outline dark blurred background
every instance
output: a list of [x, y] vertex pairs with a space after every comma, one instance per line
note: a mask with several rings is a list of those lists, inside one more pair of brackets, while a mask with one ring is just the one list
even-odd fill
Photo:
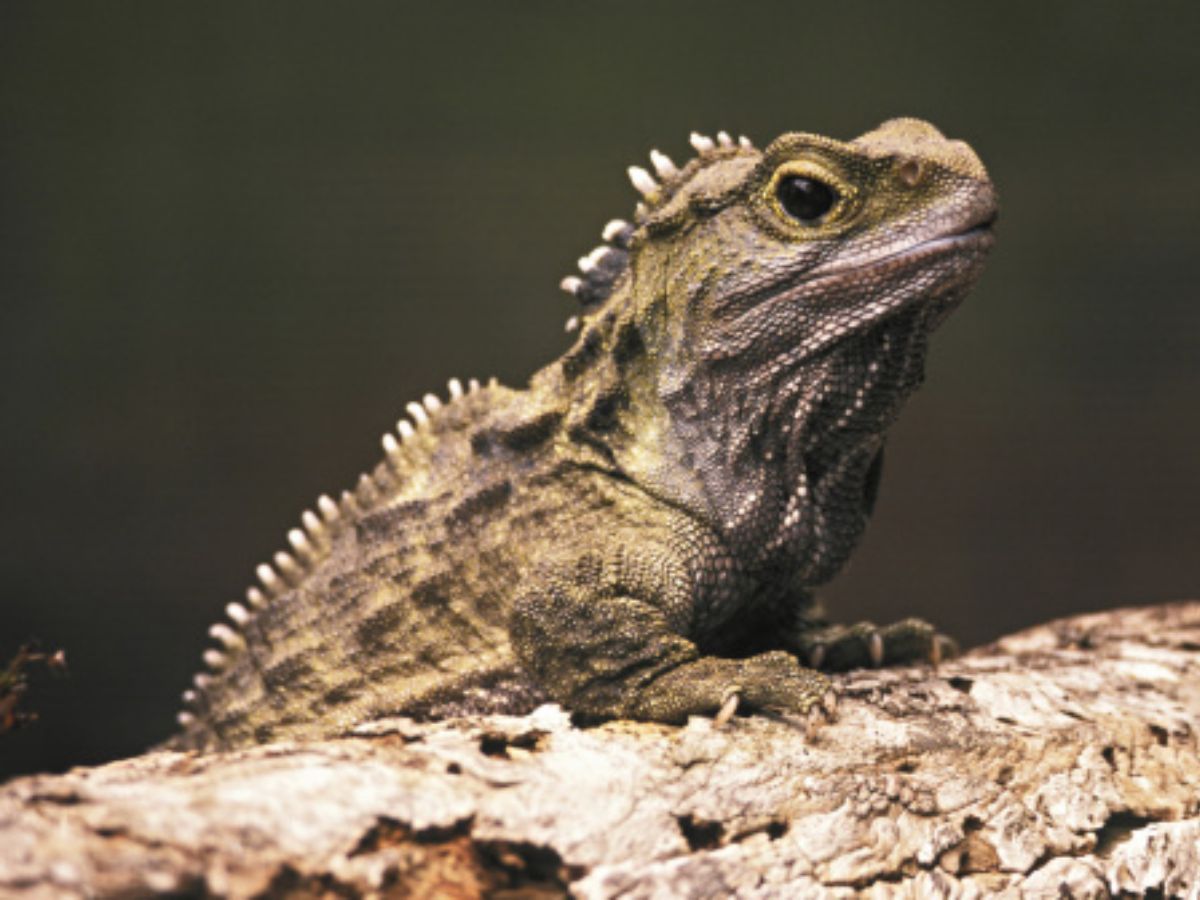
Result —
[[29, 700], [41, 722], [0, 738], [0, 777], [135, 754], [172, 731], [178, 696], [198, 667], [207, 629], [320, 491], [341, 490], [380, 455], [378, 440], [408, 401], [456, 376], [490, 376], [516, 385], [567, 346], [561, 328], [572, 303], [555, 287], [611, 217], [630, 214], [635, 198], [623, 172], [654, 146], [685, 159], [688, 130], [744, 132], [761, 144], [788, 129], [850, 138], [894, 114], [921, 115], [976, 146], [1001, 189], [1000, 242], [982, 284], [936, 339], [927, 382], [894, 430], [877, 518], [849, 569], [825, 594], [842, 618], [924, 615], [972, 645], [1056, 615], [1200, 595], [1200, 264], [1198, 260], [1200, 27], [1196, 4], [1077, 3], [785, 4], [131, 4], [0, 6], [0, 664], [29, 636], [68, 650], [70, 679], [36, 678]]

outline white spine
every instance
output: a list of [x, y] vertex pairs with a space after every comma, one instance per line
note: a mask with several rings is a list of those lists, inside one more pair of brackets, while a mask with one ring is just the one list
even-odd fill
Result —
[[429, 393], [422, 398], [422, 403], [424, 407], [430, 415], [436, 414], [442, 408], [442, 404], [440, 400], [436, 395]]
[[456, 376], [448, 381], [448, 389], [451, 400], [456, 400], [461, 398], [464, 394], [462, 383]]
[[228, 650], [240, 649], [245, 646], [244, 638], [227, 625], [223, 623], [216, 623], [209, 628], [209, 635]]
[[241, 603], [231, 602], [226, 606], [225, 610], [228, 618], [240, 627], [244, 627], [248, 622], [250, 618], [250, 613]]
[[282, 551], [274, 553], [273, 560], [276, 568], [283, 577], [294, 584], [302, 577], [303, 573], [301, 568], [293, 557]]
[[700, 134], [696, 132], [692, 132], [689, 137], [689, 142], [696, 151], [701, 154], [712, 150], [715, 145], [711, 138]]
[[581, 271], [585, 273], [589, 272], [596, 267], [611, 250], [607, 245], [602, 245], [595, 248], [585, 256], [578, 259], [578, 265]]
[[252, 586], [246, 589], [246, 599], [252, 608], [260, 608], [266, 605], [267, 598], [258, 587]]
[[607, 223], [602, 231], [602, 239], [608, 242], [610, 242], [617, 238], [625, 229], [629, 227], [626, 221], [618, 219], [613, 219]]
[[415, 435], [415, 430], [411, 422], [406, 419], [402, 419], [397, 422], [397, 429], [402, 441], [410, 441]]
[[717, 140], [720, 145], [725, 148], [732, 147], [734, 143], [729, 133], [723, 130], [718, 132], [717, 136]]
[[288, 531], [287, 538], [289, 543], [297, 555], [307, 563], [311, 563], [315, 560], [316, 552], [314, 548], [303, 531], [295, 528]]
[[658, 189], [658, 184], [648, 171], [639, 166], [630, 166], [627, 171], [630, 180], [636, 190], [644, 196], [648, 198], [654, 194]]
[[666, 179], [674, 176], [678, 173], [678, 169], [670, 157], [656, 149], [652, 149], [649, 154], [653, 167], [660, 178]]
[[310, 510], [304, 510], [301, 516], [301, 522], [304, 529], [312, 540], [321, 540], [325, 534], [325, 527], [317, 516]]
[[424, 407], [418, 403], [414, 402], [409, 402], [405, 408], [415, 424], [419, 428], [427, 424], [430, 419]]
[[203, 652], [203, 659], [206, 665], [211, 669], [215, 671], [222, 669], [226, 663], [227, 659], [225, 655], [216, 649], [210, 648]]
[[268, 595], [277, 595], [283, 592], [286, 586], [271, 567], [270, 565], [264, 563], [257, 565], [256, 574]]
[[340, 512], [336, 503], [327, 495], [322, 494], [317, 501], [318, 508], [326, 522], [331, 524], [340, 518]]

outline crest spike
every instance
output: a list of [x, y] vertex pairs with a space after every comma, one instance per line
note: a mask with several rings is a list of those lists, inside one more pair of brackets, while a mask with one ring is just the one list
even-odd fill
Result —
[[738, 139], [738, 145], [744, 149], [753, 149], [753, 145], [750, 139], [746, 135], [741, 135]]
[[304, 529], [312, 540], [319, 540], [325, 535], [325, 527], [317, 515], [310, 510], [304, 510], [301, 515], [301, 522]]
[[717, 135], [717, 140], [720, 146], [724, 148], [729, 148], [734, 146], [733, 140], [729, 133], [723, 130], [720, 130]]
[[579, 269], [585, 274], [590, 272], [598, 266], [606, 255], [610, 252], [610, 248], [606, 245], [600, 245], [594, 249], [585, 256], [580, 258], [578, 262]]
[[636, 190], [644, 196], [648, 198], [657, 192], [659, 185], [646, 169], [639, 166], [629, 166], [627, 172], [630, 180]]
[[248, 611], [241, 603], [231, 602], [226, 607], [226, 613], [230, 620], [240, 627], [244, 627], [249, 620], [250, 616]]
[[376, 497], [377, 492], [376, 487], [370, 476], [366, 473], [362, 473], [355, 487], [354, 496], [361, 508], [369, 507], [371, 503]]
[[273, 559], [276, 569], [285, 579], [294, 584], [302, 577], [303, 571], [295, 559], [285, 552], [279, 551], [274, 554]]
[[256, 568], [256, 574], [262, 584], [268, 595], [277, 596], [285, 590], [286, 586], [269, 564], [265, 563], [261, 563]]
[[652, 149], [649, 154], [653, 167], [660, 178], [665, 179], [671, 178], [678, 174], [678, 169], [670, 157], [656, 149]]
[[618, 239], [624, 231], [630, 227], [626, 221], [619, 219], [612, 219], [605, 225], [601, 235], [603, 240], [611, 243]]
[[411, 422], [407, 419], [400, 419], [397, 423], [397, 430], [401, 440], [406, 442], [412, 439], [415, 435], [415, 429]]
[[689, 142], [696, 151], [701, 154], [708, 152], [714, 149], [715, 145], [712, 139], [696, 132], [692, 132], [689, 137]]
[[209, 627], [209, 634], [211, 638], [219, 643], [228, 650], [237, 650], [242, 648], [246, 645], [243, 637], [226, 624], [222, 623], [217, 623]]
[[449, 395], [451, 401], [460, 399], [464, 394], [462, 383], [457, 377], [451, 377], [447, 384]]
[[572, 295], [577, 295], [583, 283], [579, 276], [571, 275], [563, 278], [560, 282], [560, 288], [564, 291]]
[[416, 402], [410, 402], [406, 404], [406, 410], [417, 427], [421, 427], [425, 425], [429, 422], [429, 417], [424, 407], [420, 404]]
[[317, 501], [318, 508], [327, 523], [331, 524], [337, 521], [340, 517], [340, 512], [336, 503], [327, 495], [322, 494]]

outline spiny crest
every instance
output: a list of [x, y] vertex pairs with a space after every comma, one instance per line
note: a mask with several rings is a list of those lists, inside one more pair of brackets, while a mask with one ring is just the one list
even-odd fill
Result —
[[[748, 137], [742, 136], [735, 141], [728, 132], [719, 131], [715, 139], [695, 132], [691, 133], [689, 140], [697, 155], [684, 166], [678, 166], [665, 154], [653, 148], [649, 155], [654, 174], [640, 166], [630, 166], [627, 171], [633, 185], [644, 198], [637, 206], [633, 223], [618, 219], [611, 220], [602, 231], [603, 242], [578, 261], [579, 275], [569, 275], [560, 282], [560, 287], [578, 300], [584, 313], [592, 311], [611, 295], [614, 285], [628, 267], [630, 246], [636, 229], [655, 210], [666, 204], [697, 170], [710, 161], [725, 157], [739, 150], [754, 150]], [[580, 323], [579, 316], [572, 316], [565, 327], [568, 332], [576, 330]]]
[[[397, 485], [405, 464], [404, 445], [414, 440], [446, 406], [483, 390], [478, 379], [469, 379], [465, 387], [458, 378], [448, 381], [448, 401], [427, 393], [421, 401], [406, 404], [408, 416], [400, 419], [395, 430], [383, 434], [384, 461], [371, 472], [361, 474], [354, 490], [343, 491], [338, 501], [325, 494], [317, 498], [315, 511], [307, 509], [302, 512], [299, 525], [289, 530], [285, 536], [290, 551], [278, 551], [270, 561], [258, 565], [255, 572], [259, 583], [246, 589], [245, 602], [230, 602], [225, 609], [229, 622], [219, 622], [211, 626], [208, 633], [217, 645], [204, 650], [203, 659], [208, 669], [218, 673], [229, 666], [233, 656], [247, 647], [243, 632], [257, 613], [274, 598], [299, 585], [310, 571], [328, 555], [334, 539], [361, 513], [369, 510]], [[204, 693], [214, 677], [208, 672], [199, 672], [193, 679], [193, 688], [185, 691], [182, 698], [186, 709], [178, 714], [177, 721], [185, 728], [195, 723], [197, 711], [202, 708]], [[497, 379], [491, 378], [487, 387], [494, 387]]]

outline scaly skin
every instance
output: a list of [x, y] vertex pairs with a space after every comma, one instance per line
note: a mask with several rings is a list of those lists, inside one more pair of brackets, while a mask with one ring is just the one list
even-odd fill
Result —
[[289, 536], [295, 555], [279, 554], [246, 605], [229, 605], [234, 625], [212, 629], [225, 649], [206, 654], [213, 672], [198, 676], [176, 747], [225, 747], [272, 740], [327, 738], [381, 715], [441, 716], [474, 711], [521, 712], [550, 699], [586, 718], [624, 717], [669, 723], [733, 708], [805, 715], [828, 698], [828, 680], [814, 669], [936, 658], [947, 645], [928, 625], [913, 619], [879, 630], [867, 623], [848, 628], [825, 623], [809, 592], [838, 572], [864, 529], [878, 481], [885, 430], [922, 377], [927, 337], [974, 284], [991, 244], [996, 195], [972, 149], [917, 120], [901, 118], [847, 143], [805, 134], [785, 134], [765, 149], [693, 137], [699, 155], [680, 170], [655, 153], [659, 178], [630, 170], [644, 197], [632, 226], [617, 221], [605, 229], [606, 245], [581, 262], [585, 274], [563, 282], [582, 304], [576, 341], [562, 358], [534, 375], [526, 391], [453, 384], [449, 403], [429, 398], [385, 440], [386, 459], [337, 505], [326, 499]]

